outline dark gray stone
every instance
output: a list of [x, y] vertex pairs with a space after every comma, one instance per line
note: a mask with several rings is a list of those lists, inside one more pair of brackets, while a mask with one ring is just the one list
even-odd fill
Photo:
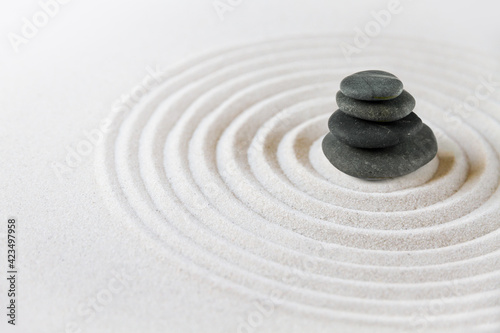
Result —
[[361, 148], [383, 148], [393, 146], [399, 143], [420, 130], [423, 125], [421, 119], [413, 112], [407, 116], [399, 120], [391, 122], [374, 122], [352, 117], [339, 110], [332, 114], [329, 120], [328, 125], [330, 132], [335, 135], [338, 140], [350, 146]]
[[328, 133], [323, 140], [322, 145], [323, 152], [328, 159], [336, 168], [345, 173], [354, 177], [369, 179], [381, 179], [399, 177], [410, 173], [418, 169], [432, 160], [437, 153], [437, 141], [432, 131], [428, 126], [424, 124], [421, 130], [399, 144], [388, 148], [382, 148], [368, 149], [351, 147], [343, 143], [335, 137], [332, 133]]
[[393, 99], [400, 95], [403, 90], [403, 83], [394, 75], [385, 71], [375, 70], [369, 70], [352, 74], [346, 77], [341, 81], [340, 90], [347, 96], [355, 99], [369, 101], [376, 101]]
[[372, 121], [385, 122], [395, 121], [403, 118], [410, 114], [413, 110], [415, 108], [416, 102], [412, 95], [404, 90], [397, 98], [386, 101], [368, 102], [354, 99], [347, 96], [340, 91], [337, 92], [336, 99], [339, 109], [344, 112], [354, 117]]

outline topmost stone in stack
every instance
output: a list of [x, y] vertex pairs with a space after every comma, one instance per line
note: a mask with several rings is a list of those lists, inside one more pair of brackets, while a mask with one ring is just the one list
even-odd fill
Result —
[[376, 70], [370, 70], [356, 73], [343, 79], [336, 97], [339, 109], [330, 117], [328, 125], [330, 132], [325, 136], [322, 146], [324, 154], [335, 167], [345, 173], [355, 177], [369, 179], [381, 179], [398, 177], [413, 172], [430, 161], [437, 153], [437, 141], [432, 131], [413, 111], [416, 104], [415, 99], [403, 89], [403, 83], [395, 76], [387, 72]]

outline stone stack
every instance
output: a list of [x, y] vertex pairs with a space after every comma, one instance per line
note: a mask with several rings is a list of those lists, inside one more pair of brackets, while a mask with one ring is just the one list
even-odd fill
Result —
[[431, 161], [437, 153], [437, 141], [432, 131], [413, 111], [416, 104], [415, 100], [407, 91], [403, 90], [403, 83], [395, 76], [387, 72], [376, 70], [370, 70], [353, 74], [343, 79], [336, 97], [339, 110], [333, 113], [329, 120], [328, 125], [330, 131], [323, 140], [322, 147], [324, 154], [335, 167], [346, 174], [359, 178], [370, 179], [384, 179], [398, 177], [411, 173]]

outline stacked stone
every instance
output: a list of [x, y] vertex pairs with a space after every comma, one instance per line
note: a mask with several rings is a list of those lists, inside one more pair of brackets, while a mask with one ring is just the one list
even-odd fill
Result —
[[359, 178], [370, 179], [384, 179], [402, 176], [417, 170], [432, 160], [437, 153], [437, 141], [432, 131], [413, 111], [416, 104], [415, 100], [407, 91], [403, 90], [403, 83], [395, 76], [387, 72], [376, 70], [370, 70], [353, 74], [343, 79], [336, 97], [339, 110], [333, 113], [329, 120], [328, 125], [330, 131], [323, 140], [322, 147], [324, 154], [335, 167], [346, 174]]

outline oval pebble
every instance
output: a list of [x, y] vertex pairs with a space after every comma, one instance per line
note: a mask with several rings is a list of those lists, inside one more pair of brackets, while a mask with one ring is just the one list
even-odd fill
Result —
[[403, 83], [394, 75], [385, 71], [375, 70], [368, 70], [355, 73], [346, 77], [341, 81], [340, 90], [347, 96], [355, 99], [369, 101], [376, 101], [393, 99], [399, 96], [403, 90]]
[[354, 177], [368, 179], [382, 179], [398, 177], [408, 174], [420, 168], [432, 160], [437, 153], [437, 141], [432, 131], [427, 125], [423, 124], [422, 129], [418, 132], [395, 146], [385, 148], [363, 149], [349, 146], [337, 139], [332, 133], [328, 133], [323, 140], [322, 145], [323, 152], [332, 165], [341, 171]]
[[331, 133], [336, 136], [338, 140], [350, 146], [362, 148], [383, 148], [393, 146], [408, 138], [409, 136], [418, 132], [423, 126], [421, 119], [413, 112], [401, 119], [393, 122], [386, 122], [382, 123], [369, 121], [353, 117], [346, 114], [340, 110], [336, 110], [329, 119], [328, 126]]
[[339, 109], [349, 115], [354, 117], [371, 121], [382, 122], [389, 122], [398, 120], [403, 118], [410, 114], [413, 110], [415, 108], [416, 102], [412, 95], [405, 90], [396, 98], [386, 101], [370, 102], [353, 99], [338, 91], [336, 97], [337, 104]]

